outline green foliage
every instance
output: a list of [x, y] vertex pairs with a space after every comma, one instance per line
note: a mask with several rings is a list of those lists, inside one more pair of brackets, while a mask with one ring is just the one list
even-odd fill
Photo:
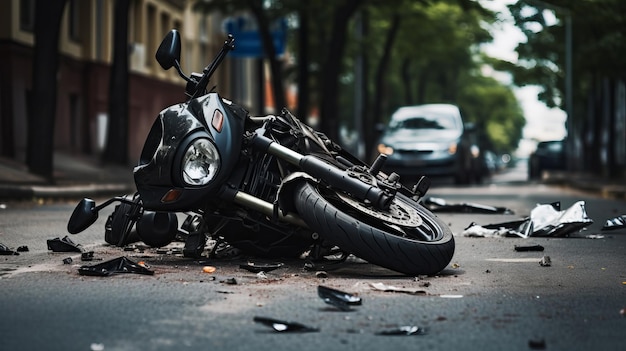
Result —
[[[516, 64], [503, 62], [498, 66], [513, 73], [515, 83], [519, 85], [535, 84], [541, 86], [543, 90], [539, 97], [550, 107], [563, 107], [564, 103], [565, 71], [565, 50], [566, 20], [570, 18], [572, 23], [573, 55], [574, 96], [583, 97], [587, 95], [586, 88], [593, 76], [624, 77], [626, 70], [626, 17], [626, 2], [622, 0], [545, 0], [541, 1], [525, 0], [509, 6], [516, 24], [528, 38], [516, 48], [520, 61]], [[553, 12], [557, 18], [557, 23], [547, 23], [545, 10]]]

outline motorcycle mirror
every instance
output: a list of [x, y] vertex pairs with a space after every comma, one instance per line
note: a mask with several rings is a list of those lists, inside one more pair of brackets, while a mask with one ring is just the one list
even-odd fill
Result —
[[98, 217], [98, 211], [96, 210], [95, 201], [88, 198], [83, 198], [78, 204], [74, 210], [72, 214], [68, 223], [67, 228], [68, 232], [72, 234], [76, 234], [83, 231], [96, 221]]
[[165, 70], [167, 70], [174, 66], [180, 61], [181, 51], [181, 44], [180, 35], [177, 30], [173, 29], [165, 36], [158, 49], [155, 56], [161, 67]]

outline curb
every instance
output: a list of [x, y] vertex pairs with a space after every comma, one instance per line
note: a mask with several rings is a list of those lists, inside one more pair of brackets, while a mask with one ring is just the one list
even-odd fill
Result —
[[87, 184], [85, 185], [52, 186], [38, 185], [0, 185], [0, 201], [12, 200], [17, 201], [30, 200], [40, 198], [68, 199], [88, 197], [111, 196], [115, 196], [137, 192], [134, 185], [120, 184]]

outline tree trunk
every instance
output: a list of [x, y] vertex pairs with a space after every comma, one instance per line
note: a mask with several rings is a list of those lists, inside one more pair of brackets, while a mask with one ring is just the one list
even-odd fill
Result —
[[37, 0], [35, 4], [35, 19], [34, 36], [35, 40], [33, 66], [32, 100], [32, 106], [28, 106], [27, 147], [26, 162], [29, 169], [32, 173], [42, 176], [49, 181], [53, 181], [53, 164], [54, 132], [57, 96], [57, 75], [59, 60], [58, 49], [60, 26], [66, 0]]
[[298, 55], [298, 105], [296, 114], [299, 119], [306, 121], [309, 114], [309, 43], [309, 12], [306, 5], [308, 3], [304, 2], [299, 13], [299, 19], [300, 27], [298, 33], [298, 44], [299, 48]]
[[373, 108], [373, 115], [377, 118], [376, 122], [383, 122], [379, 119], [382, 117], [382, 105], [386, 97], [385, 83], [384, 79], [391, 55], [391, 51], [400, 25], [401, 19], [400, 14], [395, 13], [391, 20], [391, 25], [387, 34], [383, 51], [383, 54], [377, 66], [374, 86], [375, 92], [374, 96], [375, 96]]
[[271, 78], [271, 82], [276, 112], [277, 114], [281, 109], [286, 106], [285, 92], [283, 82], [282, 68], [280, 63], [276, 58], [276, 52], [274, 46], [273, 39], [270, 30], [270, 24], [260, 3], [258, 0], [249, 0], [249, 3], [251, 10], [257, 21], [263, 47], [270, 65]]
[[128, 20], [130, 5], [130, 1], [122, 0], [116, 0], [114, 8], [114, 37], [113, 60], [110, 77], [109, 96], [109, 118], [107, 137], [107, 142], [103, 156], [103, 161], [107, 163], [115, 163], [125, 165], [128, 161], [128, 132], [129, 84]]
[[341, 70], [341, 60], [343, 56], [347, 34], [347, 28], [350, 18], [356, 11], [361, 2], [360, 0], [345, 0], [336, 10], [333, 19], [331, 39], [328, 48], [328, 54], [324, 62], [322, 69], [321, 103], [320, 112], [320, 129], [333, 141], [338, 142], [339, 136], [338, 98], [339, 90], [339, 78]]
[[413, 87], [413, 80], [411, 74], [411, 61], [412, 61], [410, 57], [405, 57], [402, 63], [401, 71], [401, 75], [403, 84], [404, 94], [404, 105], [414, 105]]

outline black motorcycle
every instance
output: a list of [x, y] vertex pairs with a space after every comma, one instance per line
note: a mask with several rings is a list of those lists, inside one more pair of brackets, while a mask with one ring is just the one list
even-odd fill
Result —
[[[447, 266], [454, 254], [454, 238], [448, 226], [418, 203], [429, 188], [429, 180], [424, 177], [411, 189], [404, 187], [396, 174], [387, 175], [380, 171], [387, 156], [382, 154], [369, 166], [320, 133], [304, 124], [285, 109], [278, 115], [251, 117], [244, 108], [206, 89], [210, 78], [229, 51], [234, 49], [234, 38], [229, 36], [217, 56], [201, 73], [184, 74], [179, 66], [181, 46], [179, 32], [171, 30], [157, 49], [156, 59], [164, 70], [174, 67], [186, 82], [187, 101], [164, 109], [151, 128], [134, 172], [137, 193], [111, 199], [100, 205], [85, 197], [77, 206], [68, 222], [68, 231], [73, 234], [81, 232], [95, 222], [99, 210], [113, 203], [119, 203], [105, 224], [105, 240], [112, 245], [123, 246], [138, 239], [153, 247], [162, 247], [177, 239], [184, 240], [183, 256], [197, 258], [204, 252], [208, 239], [238, 249], [247, 254], [268, 257], [297, 257], [307, 252], [311, 258], [321, 260], [332, 253], [341, 261], [351, 254], [374, 264], [409, 275], [436, 274]], [[179, 229], [177, 214], [188, 214]]]

